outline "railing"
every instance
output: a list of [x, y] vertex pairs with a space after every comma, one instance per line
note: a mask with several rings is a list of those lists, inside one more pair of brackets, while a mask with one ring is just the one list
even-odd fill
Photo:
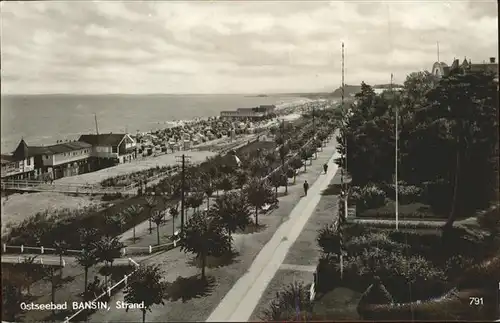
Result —
[[[125, 274], [123, 279], [122, 279], [114, 285], [110, 287], [107, 287], [107, 291], [104, 292], [91, 301], [93, 303], [97, 302], [100, 299], [106, 295], [108, 295], [108, 297], [111, 297], [111, 292], [116, 288], [122, 284], [127, 285], [127, 281], [132, 275], [136, 273], [140, 265], [135, 261], [131, 258], [128, 258], [130, 264], [132, 264], [136, 266], [135, 270], [130, 273], [130, 274], [126, 275]], [[84, 311], [86, 309], [80, 309], [74, 314], [69, 317], [65, 317], [64, 323], [67, 323]]]
[[[180, 239], [178, 239], [168, 243], [159, 245], [151, 245], [143, 247], [125, 247], [121, 249], [121, 253], [123, 256], [133, 254], [150, 254], [155, 253], [161, 251], [167, 251], [176, 248], [179, 244]], [[36, 254], [59, 255], [57, 249], [43, 246], [38, 247], [19, 245], [21, 246], [16, 246], [8, 245], [4, 243], [2, 246], [2, 253], [17, 253]], [[83, 250], [66, 249], [68, 250], [64, 250], [64, 255], [69, 256], [77, 256], [83, 252]], [[19, 252], [12, 251], [12, 249], [18, 250]]]
[[179, 239], [175, 240], [175, 241], [164, 244], [158, 245], [154, 245], [156, 246], [151, 245], [143, 247], [126, 247], [122, 248], [121, 252], [123, 256], [128, 255], [134, 254], [135, 255], [146, 254], [150, 254], [155, 253], [161, 251], [167, 251], [175, 248], [180, 245], [179, 244]]
[[[30, 263], [34, 264], [47, 265], [51, 265], [50, 263], [55, 266], [60, 266], [65, 267], [66, 263], [65, 259], [47, 259], [39, 258], [39, 262], [35, 262], [35, 258], [32, 258]], [[2, 259], [17, 261], [17, 263], [22, 263], [29, 259], [25, 256], [2, 256]]]
[[[4, 243], [2, 246], [2, 253], [6, 253], [12, 249], [18, 249], [20, 254], [27, 253], [52, 254], [57, 255], [57, 249], [48, 247], [40, 246], [41, 247], [27, 246], [22, 245], [18, 246], [8, 245]], [[64, 254], [67, 255], [71, 254], [78, 255], [82, 253], [82, 250], [66, 249], [68, 250], [64, 250]]]
[[1, 181], [1, 190], [16, 190], [39, 191], [49, 191], [66, 193], [85, 194], [117, 194], [115, 193], [127, 194], [129, 190], [127, 187], [123, 188], [110, 187], [108, 188], [101, 187], [97, 185], [75, 184], [51, 184], [39, 181], [35, 181], [19, 180], [16, 181], [13, 180]]

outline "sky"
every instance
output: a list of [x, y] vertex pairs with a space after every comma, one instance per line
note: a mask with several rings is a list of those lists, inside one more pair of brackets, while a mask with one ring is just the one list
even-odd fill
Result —
[[52, 93], [89, 94], [123, 93], [128, 94], [168, 93], [175, 94], [195, 93], [204, 94], [227, 93], [278, 93], [332, 91], [341, 85], [341, 42], [345, 43], [345, 84], [360, 84], [362, 80], [370, 84], [389, 83], [392, 72], [396, 83], [402, 83], [410, 72], [429, 70], [437, 59], [437, 44], [439, 40], [440, 60], [450, 65], [454, 57], [479, 62], [498, 56], [498, 13], [496, 1], [415, 1], [378, 2], [360, 1], [162, 1], [85, 1], [1, 2], [1, 94], [48, 94]]

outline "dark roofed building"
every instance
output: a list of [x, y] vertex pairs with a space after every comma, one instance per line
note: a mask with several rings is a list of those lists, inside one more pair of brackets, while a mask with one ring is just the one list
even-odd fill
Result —
[[93, 155], [98, 158], [101, 158], [115, 160], [119, 163], [127, 162], [136, 158], [136, 142], [129, 134], [116, 134], [110, 133], [108, 134], [93, 134], [81, 135], [78, 141], [90, 144], [93, 148]]
[[118, 146], [125, 136], [128, 136], [125, 134], [116, 134], [110, 133], [108, 134], [93, 134], [81, 135], [78, 141], [88, 143], [94, 146], [98, 145], [101, 146]]
[[474, 63], [469, 59], [468, 61], [465, 57], [461, 64], [459, 59], [454, 59], [452, 64], [449, 68], [444, 62], [434, 62], [432, 69], [432, 74], [433, 74], [440, 78], [448, 75], [453, 72], [465, 73], [468, 71], [476, 72], [479, 71], [483, 71], [492, 73], [496, 76], [496, 80], [498, 83], [498, 64], [496, 61], [495, 57], [491, 57], [488, 62], [484, 61], [483, 63]]
[[85, 149], [91, 150], [92, 145], [84, 142], [74, 141], [70, 142], [66, 142], [53, 145], [45, 146], [30, 146], [28, 149], [28, 153], [30, 156], [49, 155], [65, 153]]
[[29, 154], [29, 149], [24, 139], [22, 139], [12, 154], [2, 154], [0, 159], [1, 161], [1, 168], [0, 177], [3, 179], [28, 179], [37, 176], [38, 171], [35, 167], [35, 160], [33, 156]]

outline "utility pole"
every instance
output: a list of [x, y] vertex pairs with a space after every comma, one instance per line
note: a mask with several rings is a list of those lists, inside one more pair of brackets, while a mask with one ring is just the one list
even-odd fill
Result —
[[185, 180], [185, 167], [187, 162], [189, 162], [190, 156], [187, 156], [183, 154], [183, 155], [179, 156], [175, 156], [181, 164], [181, 232], [182, 232], [184, 228], [185, 204], [185, 187], [186, 189]]
[[[398, 125], [399, 121], [398, 112], [398, 107], [393, 104], [392, 105], [395, 110], [395, 214], [396, 226], [396, 230], [398, 230], [399, 207], [398, 202], [398, 194], [399, 196], [398, 187]], [[392, 98], [391, 96], [391, 100], [392, 104], [394, 102], [393, 83], [393, 75], [391, 72], [390, 91]]]

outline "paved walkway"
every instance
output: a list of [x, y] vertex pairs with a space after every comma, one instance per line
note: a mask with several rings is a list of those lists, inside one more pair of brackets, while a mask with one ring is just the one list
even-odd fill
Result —
[[254, 261], [247, 274], [241, 277], [206, 321], [248, 321], [267, 286], [280, 267], [288, 252], [312, 214], [321, 197], [321, 193], [328, 185], [336, 173], [337, 165], [332, 161], [339, 156], [336, 154], [329, 159], [330, 168], [328, 174], [321, 177], [310, 187], [308, 195], [299, 202], [290, 214], [290, 219], [279, 228], [271, 239], [260, 252]]

